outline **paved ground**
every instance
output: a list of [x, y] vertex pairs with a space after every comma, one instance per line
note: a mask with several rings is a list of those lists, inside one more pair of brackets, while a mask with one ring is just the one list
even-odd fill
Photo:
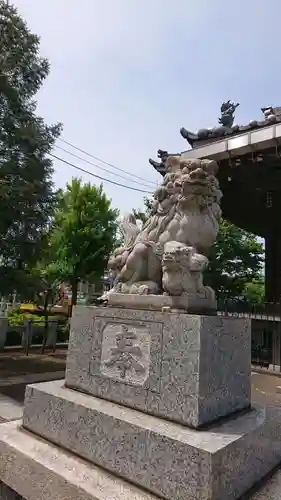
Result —
[[256, 373], [252, 373], [252, 400], [257, 403], [262, 404], [267, 404], [272, 405], [281, 406], [281, 394], [276, 393], [276, 387], [281, 385], [281, 378], [277, 376], [265, 374]]
[[59, 350], [54, 353], [40, 354], [40, 350], [30, 352], [29, 356], [25, 356], [22, 351], [5, 352], [0, 354], [0, 423], [9, 420], [13, 420], [21, 418], [22, 410], [22, 406], [24, 399], [25, 388], [27, 384], [37, 382], [64, 378], [66, 353], [66, 349]]
[[0, 417], [2, 421], [9, 420], [17, 420], [21, 418], [22, 414], [22, 403], [18, 402], [13, 399], [2, 394], [0, 394]]
[[42, 373], [61, 371], [65, 369], [65, 362], [67, 350], [59, 350], [54, 353], [40, 354], [40, 350], [30, 352], [27, 357], [23, 352], [5, 352], [0, 354], [0, 379], [8, 378], [25, 374]]

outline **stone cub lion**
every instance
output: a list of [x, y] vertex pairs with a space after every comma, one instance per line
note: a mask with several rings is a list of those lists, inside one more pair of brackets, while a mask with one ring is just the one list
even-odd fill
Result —
[[162, 270], [163, 274], [162, 279], [162, 285], [165, 295], [176, 296], [180, 296], [184, 294], [205, 294], [206, 290], [203, 284], [203, 277], [202, 273], [208, 264], [208, 260], [204, 255], [197, 253], [193, 247], [185, 245], [176, 241], [172, 241], [165, 244], [162, 259]]

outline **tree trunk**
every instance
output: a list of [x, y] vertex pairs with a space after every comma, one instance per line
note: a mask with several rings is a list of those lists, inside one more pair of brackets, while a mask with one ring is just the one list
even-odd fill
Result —
[[77, 301], [78, 287], [78, 278], [73, 278], [71, 282], [71, 287], [72, 295], [71, 304], [69, 310], [69, 317], [73, 316], [72, 315], [72, 309], [75, 304], [76, 306]]

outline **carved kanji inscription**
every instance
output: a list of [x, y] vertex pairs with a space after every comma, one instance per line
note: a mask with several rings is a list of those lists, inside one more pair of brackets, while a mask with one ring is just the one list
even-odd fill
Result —
[[112, 322], [104, 326], [102, 338], [101, 369], [102, 375], [112, 378], [118, 379], [136, 385], [143, 385], [149, 374], [150, 354], [150, 338], [148, 330], [145, 326], [121, 324]]

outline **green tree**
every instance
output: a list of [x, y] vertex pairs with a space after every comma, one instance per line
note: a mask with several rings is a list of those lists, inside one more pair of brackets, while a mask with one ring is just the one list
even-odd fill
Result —
[[252, 304], [260, 304], [264, 301], [265, 291], [265, 286], [264, 277], [260, 275], [260, 278], [252, 280], [254, 281], [245, 284], [244, 293], [245, 301], [246, 301]]
[[42, 260], [38, 262], [33, 270], [33, 280], [34, 292], [33, 301], [39, 308], [43, 309], [44, 323], [44, 330], [42, 348], [42, 353], [44, 353], [48, 335], [49, 327], [49, 317], [51, 314], [53, 306], [57, 304], [61, 298], [60, 295], [60, 286], [63, 281], [63, 277], [66, 271], [64, 264], [58, 261], [52, 262], [47, 259], [48, 254], [45, 250]]
[[7, 293], [14, 289], [20, 289], [24, 285], [28, 267], [37, 260], [47, 232], [56, 199], [56, 194], [53, 189], [52, 178], [53, 169], [51, 160], [48, 156], [61, 129], [61, 125], [47, 126], [42, 118], [36, 115], [36, 103], [34, 98], [49, 73], [49, 62], [39, 56], [39, 38], [30, 32], [27, 26], [14, 7], [7, 4], [4, 0], [0, 0], [0, 168], [0, 210], [1, 214], [0, 225], [0, 293]]
[[[204, 280], [205, 284], [210, 286], [216, 291], [218, 299], [223, 301], [232, 300], [241, 300], [252, 303], [259, 303], [263, 300], [264, 294], [264, 280], [262, 274], [264, 255], [264, 250], [262, 245], [255, 236], [237, 227], [225, 220], [221, 220], [219, 233], [215, 244], [210, 250], [208, 255], [209, 261], [209, 265], [204, 275]], [[144, 223], [151, 213], [151, 199], [145, 197], [144, 202], [144, 208], [140, 210], [134, 210], [135, 217]]]
[[90, 279], [94, 281], [102, 276], [110, 253], [114, 247], [117, 227], [117, 220], [118, 212], [111, 208], [111, 201], [106, 197], [102, 186], [97, 187], [88, 183], [83, 185], [80, 179], [73, 179], [71, 184], [68, 184], [61, 200], [60, 206], [55, 213], [54, 224], [50, 242], [50, 249], [54, 261], [60, 262], [60, 276], [70, 283], [72, 290], [72, 305], [76, 305], [78, 285], [79, 281]]
[[[249, 302], [260, 302], [263, 296], [263, 285], [262, 272], [264, 256], [264, 252], [262, 244], [258, 241], [256, 237], [242, 229], [237, 227], [223, 219], [220, 224], [220, 229], [217, 239], [208, 256], [209, 260], [209, 265], [205, 275], [205, 283], [212, 287], [216, 291], [218, 299], [225, 300], [231, 299], [238, 300], [243, 300]], [[254, 295], [254, 288], [256, 291]]]

